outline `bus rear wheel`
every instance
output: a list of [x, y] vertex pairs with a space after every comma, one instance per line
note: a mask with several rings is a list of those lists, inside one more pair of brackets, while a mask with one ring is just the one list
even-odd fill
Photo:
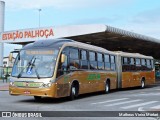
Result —
[[105, 85], [105, 93], [109, 93], [110, 91], [110, 83], [107, 81]]
[[141, 83], [141, 87], [142, 89], [145, 88], [145, 80], [142, 80]]

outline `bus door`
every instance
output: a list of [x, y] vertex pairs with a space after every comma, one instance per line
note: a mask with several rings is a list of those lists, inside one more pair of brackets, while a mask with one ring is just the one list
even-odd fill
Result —
[[[70, 77], [69, 72], [70, 74], [69, 67], [69, 61], [68, 63], [69, 59], [68, 57], [69, 55], [69, 48], [67, 47], [62, 51], [58, 65], [57, 76], [58, 79], [57, 84], [58, 82], [57, 87], [59, 88], [57, 92], [57, 94], [59, 97], [66, 96], [69, 94], [69, 83]], [[63, 58], [62, 53], [65, 57], [63, 62], [61, 62], [62, 60], [62, 56]]]
[[135, 61], [135, 72], [133, 72], [133, 84], [131, 85], [135, 86], [138, 86], [140, 84], [141, 74], [141, 62], [140, 58], [136, 58]]
[[123, 88], [130, 87], [132, 86], [133, 82], [133, 74], [132, 70], [131, 59], [128, 57], [122, 57], [122, 86]]

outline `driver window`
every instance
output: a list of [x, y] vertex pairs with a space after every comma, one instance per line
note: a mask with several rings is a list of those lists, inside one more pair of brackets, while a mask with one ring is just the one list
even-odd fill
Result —
[[65, 54], [66, 58], [64, 63], [61, 63], [61, 59], [60, 57], [58, 68], [57, 77], [58, 77], [62, 75], [67, 73], [69, 68], [68, 61], [69, 51], [69, 47], [65, 47], [67, 48], [64, 48], [61, 54]]

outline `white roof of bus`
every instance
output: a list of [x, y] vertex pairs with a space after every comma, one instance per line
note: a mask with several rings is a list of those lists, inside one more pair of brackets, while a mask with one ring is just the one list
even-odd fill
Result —
[[110, 51], [103, 48], [88, 44], [74, 41], [72, 42], [68, 42], [63, 45], [66, 46], [71, 46], [80, 48], [89, 50], [99, 52], [106, 53], [114, 55], [118, 55], [126, 57], [131, 57], [140, 58], [144, 58], [153, 59], [153, 57], [151, 56], [147, 56], [137, 53], [130, 53], [119, 51]]
[[119, 51], [115, 51], [116, 54], [124, 57], [131, 57], [140, 58], [144, 58], [153, 59], [153, 57], [151, 56], [147, 56], [137, 53], [130, 53]]
[[79, 42], [73, 41], [75, 42], [71, 42], [65, 43], [65, 46], [71, 46], [80, 48], [88, 50], [100, 52], [105, 53], [116, 55], [116, 53], [105, 49], [103, 48], [92, 45]]

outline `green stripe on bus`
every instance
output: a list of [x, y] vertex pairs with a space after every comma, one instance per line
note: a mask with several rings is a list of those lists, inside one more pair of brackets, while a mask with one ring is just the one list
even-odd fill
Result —
[[87, 78], [87, 80], [100, 80], [101, 79], [101, 75], [99, 74], [89, 74]]

